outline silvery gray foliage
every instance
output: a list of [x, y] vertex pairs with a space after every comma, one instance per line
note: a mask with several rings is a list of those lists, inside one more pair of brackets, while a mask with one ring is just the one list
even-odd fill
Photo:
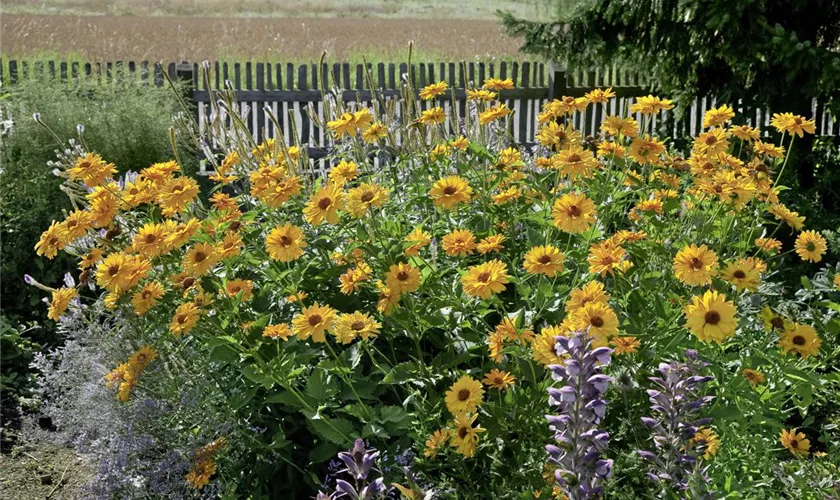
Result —
[[711, 422], [710, 418], [698, 418], [699, 413], [714, 397], [703, 395], [703, 386], [714, 377], [699, 375], [701, 369], [709, 364], [700, 360], [697, 350], [686, 350], [686, 362], [673, 361], [659, 364], [660, 377], [649, 377], [655, 388], [647, 390], [654, 417], [643, 417], [642, 422], [651, 432], [656, 451], [637, 450], [638, 455], [653, 465], [648, 477], [655, 482], [667, 485], [692, 499], [715, 498], [708, 490], [709, 476], [699, 457], [705, 453], [704, 446], [692, 445], [690, 441], [701, 427]]
[[[59, 332], [66, 337], [65, 345], [47, 354], [39, 353], [31, 365], [38, 374], [36, 394], [42, 415], [49, 417], [57, 430], [51, 437], [62, 444], [71, 446], [90, 462], [95, 473], [87, 486], [87, 496], [94, 498], [218, 498], [221, 493], [219, 481], [212, 481], [200, 491], [191, 490], [184, 480], [191, 466], [191, 453], [218, 435], [228, 435], [234, 431], [221, 414], [223, 395], [212, 384], [184, 373], [183, 383], [154, 388], [154, 393], [144, 390], [143, 385], [166, 377], [154, 377], [166, 364], [159, 358], [152, 362], [143, 373], [143, 378], [127, 402], [120, 402], [104, 383], [104, 376], [150, 339], [144, 341], [128, 320], [111, 311], [106, 315], [99, 305], [90, 308], [71, 308], [58, 325]], [[184, 431], [191, 425], [201, 426], [202, 432], [198, 436]], [[183, 357], [198, 356], [186, 345], [181, 353]], [[214, 397], [221, 402], [217, 405], [208, 405]]]
[[611, 349], [604, 347], [592, 349], [591, 340], [586, 332], [577, 332], [567, 337], [556, 337], [556, 353], [568, 358], [564, 365], [549, 365], [553, 380], [565, 383], [561, 388], [549, 387], [549, 404], [557, 408], [559, 415], [546, 415], [551, 430], [555, 432], [556, 445], [545, 445], [550, 457], [549, 461], [557, 466], [555, 477], [562, 490], [572, 500], [600, 498], [603, 492], [602, 482], [611, 475], [613, 460], [602, 458], [602, 453], [608, 449], [609, 435], [597, 427], [605, 413], [607, 404], [603, 397], [611, 379], [602, 373], [602, 368], [610, 363]]

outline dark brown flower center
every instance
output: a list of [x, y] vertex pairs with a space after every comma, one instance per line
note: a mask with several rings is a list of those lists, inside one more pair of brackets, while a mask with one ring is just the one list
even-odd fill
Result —
[[745, 272], [742, 270], [736, 270], [733, 274], [733, 276], [737, 279], [744, 279], [746, 276]]
[[443, 190], [443, 194], [449, 196], [454, 195], [457, 191], [457, 189], [453, 186], [446, 186]]
[[150, 244], [154, 243], [157, 239], [157, 237], [153, 234], [146, 234], [144, 240], [146, 244]]
[[712, 135], [710, 135], [705, 139], [706, 144], [710, 146], [715, 144], [717, 141], [716, 137]]
[[120, 271], [120, 266], [118, 265], [113, 265], [108, 268], [108, 274], [112, 276], [113, 276], [117, 275]]
[[285, 247], [291, 245], [292, 241], [288, 236], [284, 235], [280, 237], [280, 244]]
[[408, 272], [404, 271], [400, 271], [397, 275], [397, 279], [400, 281], [404, 281], [408, 280], [409, 276]]
[[375, 195], [371, 192], [369, 191], [364, 193], [361, 197], [361, 201], [367, 203], [373, 200], [374, 196]]
[[461, 401], [466, 401], [469, 399], [470, 395], [470, 391], [467, 389], [461, 389], [458, 393], [458, 400]]
[[188, 288], [192, 286], [195, 282], [195, 278], [189, 277], [183, 280], [182, 284], [184, 288]]
[[500, 377], [498, 376], [494, 378], [494, 383], [497, 385], [502, 385], [504, 384], [504, 380]]
[[360, 331], [364, 329], [365, 325], [364, 321], [359, 320], [355, 321], [351, 324], [351, 329], [355, 331]]
[[489, 281], [490, 277], [490, 273], [486, 272], [481, 272], [477, 277], [478, 282], [486, 283]]
[[88, 161], [84, 161], [79, 164], [79, 166], [80, 168], [85, 169], [89, 168], [91, 165], [92, 164]]
[[784, 326], [784, 322], [783, 318], [776, 316], [778, 317], [773, 317], [770, 321], [770, 323], [774, 329], [782, 329]]
[[313, 314], [309, 316], [308, 321], [309, 325], [314, 327], [315, 326], [319, 325], [323, 320], [321, 315], [317, 314]]
[[691, 269], [695, 270], [699, 270], [703, 268], [703, 262], [697, 257], [693, 257], [695, 258], [692, 258], [689, 265]]
[[568, 161], [570, 163], [575, 163], [581, 161], [582, 158], [577, 154], [571, 154], [570, 156], [569, 154]]
[[194, 258], [195, 262], [200, 263], [204, 261], [207, 257], [205, 253], [198, 251], [197, 253], [196, 251]]
[[604, 322], [603, 318], [599, 317], [600, 316], [596, 316], [592, 318], [591, 318], [590, 322], [593, 327], [599, 328], [603, 326]]
[[716, 311], [707, 311], [704, 318], [706, 324], [712, 325], [716, 325], [720, 322], [721, 318], [720, 314]]
[[545, 265], [549, 264], [552, 260], [550, 256], [548, 255], [542, 255], [538, 260], [539, 263]]
[[803, 336], [799, 335], [795, 335], [792, 340], [793, 344], [797, 345], [798, 346], [803, 346], [806, 344], [806, 340]]
[[329, 197], [325, 197], [320, 199], [318, 203], [318, 207], [322, 210], [326, 210], [332, 205], [332, 201]]
[[460, 427], [458, 430], [458, 435], [460, 439], [464, 439], [467, 436], [468, 432], [467, 428], [465, 427]]
[[573, 217], [577, 217], [581, 215], [582, 212], [580, 208], [576, 205], [571, 205], [568, 210], [568, 214]]

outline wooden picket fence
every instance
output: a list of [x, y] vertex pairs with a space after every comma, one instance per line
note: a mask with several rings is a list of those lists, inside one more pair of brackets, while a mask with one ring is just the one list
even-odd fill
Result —
[[[400, 100], [403, 82], [409, 79], [416, 91], [432, 82], [447, 81], [451, 90], [432, 101], [417, 101], [422, 110], [439, 104], [449, 113], [453, 95], [460, 116], [466, 111], [466, 89], [480, 85], [488, 78], [511, 78], [517, 88], [502, 92], [501, 98], [513, 111], [513, 141], [524, 146], [534, 144], [536, 132], [536, 118], [544, 102], [567, 95], [578, 97], [595, 88], [612, 87], [617, 95], [606, 110], [601, 106], [592, 106], [584, 112], [574, 114], [569, 120], [585, 135], [597, 135], [604, 114], [626, 113], [634, 98], [650, 93], [653, 85], [643, 77], [613, 68], [575, 73], [542, 62], [460, 63], [420, 63], [336, 64], [211, 63], [206, 74], [203, 66], [196, 63], [177, 63], [121, 62], [91, 63], [0, 60], [0, 80], [9, 86], [24, 78], [37, 77], [58, 79], [70, 83], [80, 78], [105, 84], [133, 78], [145, 85], [165, 85], [164, 72], [188, 86], [187, 97], [192, 98], [200, 124], [208, 112], [211, 91], [228, 87], [234, 90], [249, 129], [257, 140], [280, 135], [266, 110], [276, 117], [283, 136], [289, 141], [297, 131], [299, 142], [308, 146], [319, 171], [329, 167], [321, 160], [328, 152], [329, 139], [326, 131], [318, 128], [307, 112], [309, 106], [322, 117], [323, 110], [321, 89], [342, 89], [344, 100], [370, 104], [372, 87], [377, 97]], [[653, 127], [661, 134], [672, 137], [689, 137], [701, 131], [703, 113], [717, 105], [712, 98], [699, 97], [686, 109], [663, 112], [654, 118]], [[820, 103], [814, 102], [812, 115], [817, 123], [817, 136], [840, 136], [840, 127]], [[731, 102], [741, 116], [742, 122], [769, 129], [770, 113]]]

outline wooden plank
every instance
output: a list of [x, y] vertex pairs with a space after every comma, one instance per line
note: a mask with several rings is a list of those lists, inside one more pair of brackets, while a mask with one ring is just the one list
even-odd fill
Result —
[[[163, 87], [163, 68], [161, 63], [155, 63], [153, 69], [153, 84], [157, 87]], [[88, 69], [86, 64], [86, 74]]]
[[[62, 83], [66, 83], [68, 78], [68, 66], [66, 61], [62, 61], [60, 64], [59, 68], [60, 76], [60, 80]], [[0, 65], [0, 68], [2, 68], [2, 65]], [[2, 80], [2, 77], [0, 77], [0, 80]]]
[[340, 88], [345, 89], [351, 89], [350, 67], [350, 63], [342, 63], [342, 80]]
[[[314, 90], [319, 90], [320, 92], [318, 73], [319, 73], [318, 68], [319, 68], [318, 64], [312, 64], [310, 69], [311, 73], [312, 86]], [[320, 144], [321, 142], [320, 138], [321, 134], [321, 130], [313, 121], [312, 125], [313, 131], [313, 137], [316, 143]], [[314, 111], [320, 116], [322, 116], [321, 105], [320, 101], [319, 102], [314, 103]]]
[[[295, 90], [268, 90], [264, 91], [252, 90], [240, 90], [235, 93], [239, 101], [258, 102], [316, 102], [322, 100], [320, 91], [312, 89]], [[548, 95], [548, 88], [521, 88], [505, 91], [505, 97], [511, 99], [546, 99]], [[369, 90], [344, 90], [342, 94], [342, 99], [347, 102], [353, 102], [357, 100], [357, 95], [363, 101], [370, 101], [372, 97]], [[454, 90], [456, 100], [466, 100], [466, 93], [464, 89], [452, 89], [446, 91], [440, 99], [449, 100]], [[195, 90], [194, 96], [196, 100], [206, 102], [209, 98], [209, 92], [205, 90]], [[401, 97], [401, 89], [384, 89], [380, 92], [387, 97]], [[415, 97], [419, 94], [419, 89], [415, 89]]]
[[278, 63], [275, 65], [276, 85], [277, 90], [279, 90], [283, 89], [282, 67], [282, 63]]
[[213, 74], [211, 86], [217, 90], [221, 88], [220, 84], [221, 82], [221, 68], [220, 61], [216, 60], [213, 65]]
[[55, 79], [56, 75], [56, 68], [55, 61], [51, 60], [48, 63], [49, 74], [51, 79]]
[[355, 89], [362, 90], [365, 88], [364, 79], [364, 72], [365, 68], [364, 68], [363, 64], [357, 64], [355, 72]]
[[[255, 103], [256, 111], [256, 136], [258, 141], [263, 141], [265, 133], [265, 124], [266, 118], [264, 108], [264, 103]], [[256, 87], [257, 91], [265, 92], [265, 75], [264, 64], [258, 62], [256, 65], [256, 71], [255, 75], [256, 79]]]
[[447, 73], [448, 79], [448, 83], [450, 87], [455, 88], [456, 86], [456, 70], [455, 63], [449, 63]]
[[14, 60], [9, 60], [9, 80], [12, 85], [18, 82], [18, 61]]
[[388, 68], [388, 84], [386, 88], [389, 89], [394, 90], [399, 88], [396, 82], [396, 72], [397, 66], [393, 63], [389, 63]]
[[[310, 142], [309, 131], [310, 133], [310, 120], [308, 115], [301, 104], [295, 107], [298, 108], [301, 116], [301, 127], [300, 131], [301, 135], [300, 140], [301, 143], [306, 143]], [[298, 86], [299, 90], [303, 91], [308, 89], [307, 78], [307, 65], [301, 65], [298, 69]]]
[[476, 71], [476, 66], [474, 62], [470, 62], [468, 66], [468, 77], [469, 81], [476, 87], [481, 87], [482, 83], [476, 80], [477, 76]]
[[74, 82], [79, 78], [79, 63], [77, 62], [72, 62], [71, 65], [71, 78], [72, 78]]
[[426, 64], [424, 63], [420, 63], [419, 68], [420, 79], [419, 82], [419, 88], [426, 87], [424, 86], [428, 85], [427, 81], [426, 72]]
[[377, 64], [377, 82], [376, 87], [381, 89], [385, 87], [386, 81], [385, 64], [381, 62]]
[[[531, 108], [532, 101], [524, 99], [520, 101], [520, 109], [518, 119], [518, 141], [523, 142], [530, 141], [531, 139], [528, 134], [528, 126], [531, 119]], [[530, 62], [526, 61], [522, 63], [521, 76], [518, 87], [521, 88], [529, 88], [530, 80], [530, 70], [531, 72]]]
[[224, 62], [222, 72], [223, 70], [223, 84], [225, 89], [227, 89], [230, 84], [229, 64], [226, 62]]
[[[408, 66], [406, 63], [400, 63], [399, 68], [400, 87], [402, 84], [402, 81], [403, 75], [408, 75], [409, 81], [410, 82], [411, 75], [409, 75]], [[394, 90], [398, 89], [399, 87], [395, 87]]]
[[[507, 78], [507, 62], [503, 60], [500, 64], [500, 68], [499, 77], [503, 80]], [[514, 80], [514, 84], [516, 83]]]
[[483, 62], [479, 62], [478, 65], [478, 81], [476, 82], [476, 86], [479, 87], [483, 86], [483, 85], [485, 81], [485, 65]]
[[293, 63], [287, 63], [286, 68], [287, 90], [291, 90], [295, 88], [294, 80], [295, 76], [295, 68]]
[[130, 69], [132, 73], [132, 77], [135, 82], [139, 81], [143, 86], [148, 86], [148, 61], [141, 61], [138, 69], [137, 65], [134, 61], [130, 61]]

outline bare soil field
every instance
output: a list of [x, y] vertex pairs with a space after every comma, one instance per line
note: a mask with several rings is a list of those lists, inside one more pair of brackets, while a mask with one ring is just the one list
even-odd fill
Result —
[[111, 60], [181, 60], [250, 59], [291, 62], [316, 60], [325, 49], [330, 60], [360, 60], [362, 55], [381, 61], [406, 59], [408, 43], [413, 40], [417, 56], [442, 60], [500, 59], [517, 57], [520, 42], [503, 34], [495, 20], [350, 18], [222, 18], [96, 15], [92, 16], [4, 14], [0, 17], [0, 54], [7, 58], [46, 54], [100, 61]]
[[564, 9], [578, 0], [462, 0], [455, 2], [448, 0], [3, 0], [2, 11], [9, 13], [90, 15], [156, 16], [247, 17], [274, 17], [281, 18], [296, 17], [300, 18], [325, 17], [345, 18], [349, 17], [469, 19], [494, 20], [496, 10], [507, 10], [519, 16], [531, 17], [556, 9]]

